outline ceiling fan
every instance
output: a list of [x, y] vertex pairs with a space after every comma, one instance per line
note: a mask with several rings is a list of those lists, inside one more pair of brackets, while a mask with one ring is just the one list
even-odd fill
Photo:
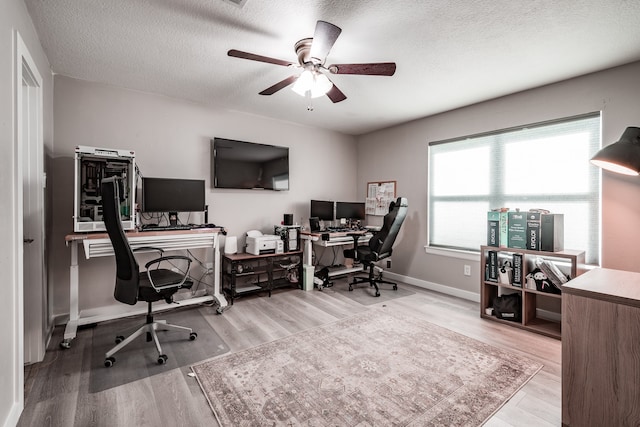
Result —
[[392, 76], [397, 68], [395, 62], [351, 64], [333, 64], [325, 66], [326, 58], [342, 30], [338, 27], [328, 22], [320, 20], [317, 22], [313, 38], [305, 38], [295, 43], [295, 49], [298, 59], [298, 65], [292, 62], [245, 52], [233, 49], [228, 51], [228, 56], [290, 67], [301, 68], [303, 73], [293, 75], [260, 92], [259, 95], [271, 95], [290, 85], [294, 85], [292, 89], [303, 96], [312, 97], [318, 97], [326, 94], [333, 103], [341, 102], [346, 99], [346, 95], [331, 82], [325, 73], [340, 74]]

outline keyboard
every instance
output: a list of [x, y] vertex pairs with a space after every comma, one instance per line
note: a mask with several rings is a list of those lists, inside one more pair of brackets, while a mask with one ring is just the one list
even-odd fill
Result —
[[143, 225], [140, 229], [140, 231], [159, 231], [182, 230], [191, 230], [193, 227], [190, 225], [168, 225], [164, 226], [152, 225]]

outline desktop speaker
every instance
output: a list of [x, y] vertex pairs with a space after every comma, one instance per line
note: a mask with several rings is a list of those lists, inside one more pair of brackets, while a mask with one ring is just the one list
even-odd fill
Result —
[[309, 219], [310, 227], [310, 231], [312, 232], [316, 232], [320, 231], [320, 221], [318, 217], [312, 217]]
[[284, 214], [283, 223], [283, 225], [288, 226], [292, 226], [293, 224], [293, 214]]

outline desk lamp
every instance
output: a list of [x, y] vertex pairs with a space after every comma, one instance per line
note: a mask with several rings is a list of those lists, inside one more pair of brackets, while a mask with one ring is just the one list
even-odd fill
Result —
[[635, 176], [640, 175], [640, 128], [636, 127], [627, 127], [618, 141], [603, 148], [592, 157], [591, 163], [597, 166], [610, 171], [627, 175]]

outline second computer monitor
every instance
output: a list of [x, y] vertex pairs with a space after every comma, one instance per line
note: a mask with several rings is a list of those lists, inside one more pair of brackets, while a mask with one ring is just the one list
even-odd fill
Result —
[[316, 217], [320, 220], [325, 221], [333, 221], [335, 217], [334, 215], [335, 207], [335, 202], [331, 201], [311, 200], [310, 207], [310, 217]]
[[365, 202], [336, 202], [336, 213], [335, 215], [336, 219], [359, 220], [365, 220]]

